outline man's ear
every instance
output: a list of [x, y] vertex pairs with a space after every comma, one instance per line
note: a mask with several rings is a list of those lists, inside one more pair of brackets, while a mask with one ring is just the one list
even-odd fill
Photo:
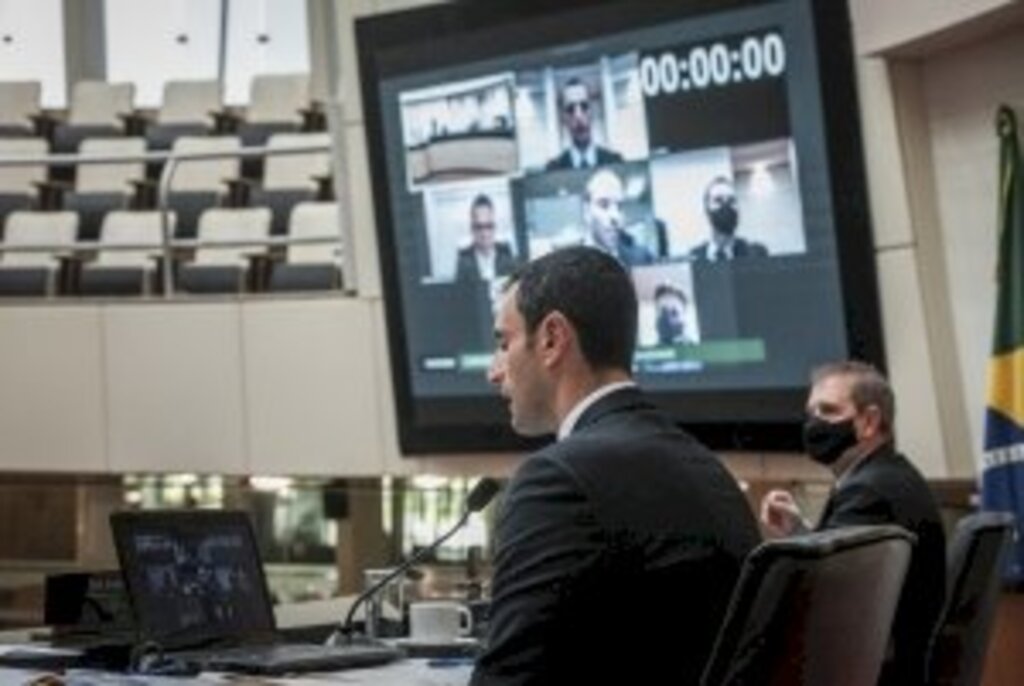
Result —
[[555, 311], [548, 314], [541, 322], [538, 327], [537, 336], [538, 349], [542, 359], [548, 365], [556, 363], [562, 359], [575, 339], [574, 331], [568, 319], [560, 312]]
[[860, 418], [862, 426], [861, 431], [864, 439], [876, 438], [882, 431], [882, 420], [881, 409], [876, 405], [867, 405], [860, 414]]

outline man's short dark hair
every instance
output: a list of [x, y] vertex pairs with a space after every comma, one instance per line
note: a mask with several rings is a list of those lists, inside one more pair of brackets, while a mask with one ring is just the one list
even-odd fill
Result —
[[590, 89], [582, 79], [576, 76], [572, 76], [565, 81], [561, 86], [559, 90], [560, 97], [569, 87], [582, 86], [587, 88], [588, 94]]
[[811, 376], [812, 385], [832, 376], [845, 376], [851, 378], [851, 401], [859, 412], [872, 405], [878, 407], [881, 417], [881, 428], [888, 434], [892, 434], [895, 417], [895, 403], [894, 394], [890, 384], [883, 374], [875, 366], [855, 359], [824, 364], [814, 369]]
[[704, 189], [703, 200], [705, 210], [707, 209], [709, 196], [711, 189], [718, 185], [728, 185], [735, 191], [735, 184], [733, 180], [723, 175], [718, 175], [711, 179]]
[[673, 296], [677, 298], [684, 304], [688, 303], [688, 298], [682, 289], [671, 283], [664, 282], [657, 285], [654, 292], [654, 298], [657, 300], [665, 296]]
[[471, 204], [470, 209], [471, 212], [475, 212], [479, 208], [485, 208], [493, 210], [494, 207], [493, 202], [489, 196], [481, 193], [474, 197]]
[[532, 335], [545, 317], [555, 311], [562, 313], [574, 327], [583, 356], [594, 370], [613, 368], [631, 371], [637, 331], [637, 301], [633, 284], [627, 272], [615, 258], [599, 250], [588, 247], [571, 247], [558, 250], [523, 265], [510, 276], [506, 289], [518, 284], [516, 305], [525, 322], [528, 335]]

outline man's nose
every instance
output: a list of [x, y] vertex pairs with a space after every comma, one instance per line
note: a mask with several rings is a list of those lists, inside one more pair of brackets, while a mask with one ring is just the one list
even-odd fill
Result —
[[500, 385], [503, 377], [503, 371], [497, 357], [496, 357], [488, 369], [487, 376], [488, 381], [493, 385]]

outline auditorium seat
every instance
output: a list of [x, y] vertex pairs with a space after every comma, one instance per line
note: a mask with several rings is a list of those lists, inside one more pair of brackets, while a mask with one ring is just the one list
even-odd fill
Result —
[[[896, 526], [846, 527], [763, 543], [747, 556], [702, 680], [703, 686], [821, 686], [863, 686], [877, 683], [915, 536]], [[685, 608], [675, 610], [685, 618]]]
[[[146, 166], [142, 160], [127, 162], [78, 164], [73, 189], [63, 193], [63, 200], [59, 207], [78, 212], [80, 218], [78, 240], [91, 241], [98, 238], [103, 217], [112, 210], [129, 208], [134, 191], [134, 183], [144, 180]], [[146, 153], [145, 140], [139, 137], [125, 138], [90, 138], [81, 142], [80, 153], [84, 155], [107, 156], [140, 156]]]
[[[179, 162], [171, 181], [167, 204], [178, 215], [176, 237], [188, 239], [195, 238], [197, 234], [197, 222], [200, 215], [206, 209], [220, 205], [230, 182], [239, 176], [240, 162], [238, 157], [228, 156], [214, 159]], [[173, 145], [173, 153], [236, 152], [241, 148], [238, 137], [228, 136], [197, 137], [185, 136], [177, 139]]]
[[33, 120], [41, 111], [41, 84], [37, 81], [0, 81], [0, 138], [23, 137], [33, 136], [35, 131]]
[[[47, 167], [44, 162], [24, 166], [0, 167], [0, 237], [5, 218], [13, 211], [31, 209], [36, 205], [38, 194], [37, 186], [47, 180]], [[48, 154], [48, 143], [40, 138], [18, 138], [6, 139], [0, 138], [0, 157], [42, 157]]]
[[321, 153], [269, 155], [265, 158], [262, 183], [249, 183], [248, 204], [252, 206], [268, 206], [273, 214], [271, 235], [283, 235], [288, 232], [288, 222], [292, 209], [298, 202], [316, 200], [322, 183], [330, 177], [330, 153], [327, 147], [330, 143], [330, 136], [326, 133], [294, 133], [290, 134], [275, 134], [268, 139], [267, 148], [278, 150], [282, 149], [324, 146], [325, 150]]
[[81, 142], [87, 138], [98, 138], [119, 136], [125, 133], [124, 118], [131, 116], [133, 112], [134, 85], [130, 83], [110, 83], [99, 81], [80, 81], [73, 86], [69, 111], [67, 121], [57, 124], [54, 132], [53, 147], [56, 153], [75, 153]]
[[[78, 220], [77, 213], [64, 211], [50, 212], [37, 212], [15, 211], [7, 217], [3, 242], [4, 250], [0, 256], [0, 296], [38, 296], [56, 293], [63, 259], [74, 252]], [[34, 246], [45, 249], [26, 251], [7, 250], [19, 246], [23, 247]]]
[[976, 686], [980, 684], [1000, 590], [1001, 569], [1012, 546], [1015, 533], [1015, 517], [1012, 513], [984, 512], [967, 516], [958, 523], [949, 548], [947, 571], [948, 595], [942, 618], [931, 650], [929, 683], [939, 686]]
[[269, 283], [269, 291], [302, 291], [335, 289], [341, 287], [341, 256], [339, 207], [336, 202], [304, 202], [295, 206], [290, 216], [289, 238], [309, 241], [289, 244], [285, 252], [285, 259], [272, 265]]
[[146, 137], [149, 149], [166, 150], [171, 148], [175, 140], [182, 136], [198, 136], [210, 134], [214, 125], [213, 115], [222, 108], [221, 86], [217, 80], [185, 80], [167, 82], [164, 87], [162, 103], [156, 114], [155, 121], [146, 126]]
[[278, 75], [258, 75], [253, 78], [250, 89], [250, 99], [244, 118], [238, 125], [237, 132], [246, 147], [263, 146], [271, 134], [283, 132], [299, 132], [303, 124], [303, 111], [309, 107], [310, 97], [310, 80], [308, 74], [280, 74]]
[[[78, 283], [78, 292], [82, 295], [119, 296], [126, 295], [142, 295], [153, 292], [160, 258], [163, 254], [161, 213], [157, 211], [131, 211], [120, 210], [110, 212], [104, 217], [98, 243], [98, 250], [95, 259], [81, 266]], [[171, 212], [169, 219], [172, 236], [175, 217]]]
[[199, 219], [197, 244], [192, 261], [180, 266], [178, 274], [178, 286], [180, 290], [191, 293], [238, 293], [245, 289], [251, 257], [267, 255], [266, 240], [269, 236], [271, 213], [268, 208], [213, 208], [203, 212]]

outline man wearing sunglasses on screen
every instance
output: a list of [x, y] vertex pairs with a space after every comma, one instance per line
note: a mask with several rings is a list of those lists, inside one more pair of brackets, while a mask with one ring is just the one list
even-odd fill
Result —
[[560, 103], [562, 122], [570, 137], [570, 146], [561, 154], [547, 163], [546, 170], [590, 169], [609, 164], [621, 163], [623, 159], [619, 153], [596, 144], [593, 137], [593, 104], [589, 89], [585, 83], [574, 77], [566, 81], [561, 91]]
[[508, 243], [496, 240], [497, 223], [493, 201], [487, 194], [479, 194], [473, 200], [470, 207], [470, 224], [471, 244], [458, 251], [456, 265], [456, 281], [467, 282], [492, 281], [496, 278], [508, 275], [516, 267], [516, 260]]

